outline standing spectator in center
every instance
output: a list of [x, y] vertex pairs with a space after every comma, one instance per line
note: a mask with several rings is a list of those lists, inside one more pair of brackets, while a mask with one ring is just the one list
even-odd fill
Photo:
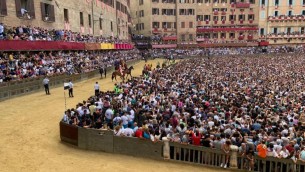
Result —
[[50, 95], [49, 88], [49, 78], [48, 80], [47, 75], [43, 80], [43, 84], [45, 89], [46, 95]]
[[73, 94], [73, 84], [71, 80], [69, 80], [69, 97], [74, 97]]
[[98, 96], [100, 91], [100, 88], [98, 82], [96, 82], [94, 86], [95, 92], [95, 96]]

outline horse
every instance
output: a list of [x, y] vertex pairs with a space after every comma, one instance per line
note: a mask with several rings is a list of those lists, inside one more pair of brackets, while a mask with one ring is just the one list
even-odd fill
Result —
[[133, 68], [135, 67], [131, 66], [127, 69], [126, 68], [123, 72], [124, 74], [125, 76], [126, 74], [126, 78], [127, 78], [129, 74], [132, 79], [131, 71], [135, 69]]
[[124, 71], [123, 74], [116, 70], [116, 72], [115, 70], [112, 74], [112, 82], [114, 78], [117, 82], [116, 76], [117, 77], [118, 76], [120, 76], [123, 81], [125, 80], [125, 75]]

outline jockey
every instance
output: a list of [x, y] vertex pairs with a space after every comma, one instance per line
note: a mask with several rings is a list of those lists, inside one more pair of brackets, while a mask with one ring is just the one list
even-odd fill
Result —
[[123, 70], [121, 65], [119, 65], [119, 71], [121, 74], [122, 76], [123, 74]]

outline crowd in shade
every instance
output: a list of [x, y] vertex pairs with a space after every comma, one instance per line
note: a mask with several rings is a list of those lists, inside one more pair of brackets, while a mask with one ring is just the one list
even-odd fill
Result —
[[84, 51], [64, 52], [60, 51], [54, 52], [26, 52], [22, 53], [18, 52], [10, 53], [0, 53], [0, 83], [5, 82], [24, 79], [25, 78], [34, 78], [46, 75], [49, 76], [64, 74], [70, 75], [88, 72], [101, 68], [106, 68], [112, 66], [116, 60], [122, 59], [126, 61], [131, 60], [142, 58], [139, 52], [136, 48], [132, 50], [118, 51], [99, 51], [95, 52], [91, 51]]
[[39, 27], [26, 26], [10, 27], [6, 26], [2, 23], [0, 23], [0, 40], [17, 40], [38, 41], [56, 41], [77, 42], [99, 43], [121, 43], [126, 42], [115, 37], [108, 37], [108, 38], [101, 36], [85, 35], [77, 32], [73, 32], [70, 30], [65, 30], [47, 29]]
[[[239, 153], [248, 162], [246, 166], [238, 167], [250, 170], [258, 170], [253, 157], [258, 156], [262, 158], [271, 157], [282, 159], [288, 159], [294, 162], [305, 162], [305, 84], [304, 70], [305, 60], [303, 53], [295, 53], [291, 54], [267, 54], [257, 57], [231, 55], [189, 59], [164, 68], [157, 67], [138, 78], [134, 78], [123, 83], [114, 84], [114, 91], [102, 92], [79, 103], [74, 108], [66, 110], [62, 122], [81, 127], [98, 129], [105, 128], [113, 130], [115, 136], [134, 137], [159, 142], [164, 137], [173, 142], [188, 144], [221, 150], [226, 154], [226, 158], [222, 159], [221, 167], [229, 168], [230, 145], [236, 145], [239, 149]], [[296, 165], [284, 165], [282, 169], [289, 171], [296, 171]], [[271, 163], [266, 167], [276, 169], [277, 165]], [[305, 171], [304, 166], [298, 166], [300, 171]]]
[[298, 46], [281, 46], [259, 47], [238, 47], [230, 48], [226, 47], [212, 48], [192, 48], [190, 49], [186, 48], [164, 49], [153, 49], [151, 52], [152, 56], [159, 57], [167, 57], [171, 55], [176, 56], [209, 56], [230, 55], [244, 55], [259, 54], [264, 55], [268, 54], [295, 53], [301, 53], [305, 52], [304, 46], [300, 45], [296, 45]]

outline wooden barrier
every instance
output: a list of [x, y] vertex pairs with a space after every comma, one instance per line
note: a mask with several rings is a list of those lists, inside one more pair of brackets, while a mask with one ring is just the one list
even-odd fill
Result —
[[[44, 86], [43, 88], [42, 82], [43, 78], [42, 76], [39, 76], [41, 77], [24, 79], [19, 81], [14, 81], [2, 83], [0, 83], [0, 101], [1, 101], [15, 97], [25, 95], [39, 91], [43, 90]], [[71, 79], [72, 82], [77, 82], [93, 78], [100, 74], [98, 70], [96, 70], [86, 73], [69, 75], [65, 74], [52, 76], [49, 77], [50, 81], [50, 87], [54, 88], [55, 87], [63, 86], [63, 83], [66, 82]], [[128, 65], [133, 65], [139, 61], [137, 58], [136, 60], [132, 60], [127, 62]], [[113, 70], [113, 67], [110, 67], [106, 69], [108, 74]]]
[[[62, 141], [75, 145], [83, 149], [101, 151], [112, 153], [123, 154], [137, 157], [161, 160], [165, 159], [170, 161], [177, 162], [215, 167], [219, 168], [224, 161], [226, 155], [220, 150], [199, 146], [169, 142], [169, 150], [163, 149], [164, 142], [158, 142], [154, 143], [149, 140], [127, 137], [120, 137], [114, 136], [112, 131], [81, 128], [60, 122], [60, 137]], [[305, 172], [305, 164], [299, 161], [295, 163], [290, 159], [281, 159], [270, 157], [265, 158], [265, 159], [255, 156], [255, 168], [251, 171], [268, 172], [272, 171], [283, 172]], [[234, 156], [236, 164], [234, 164], [236, 168], [233, 168], [233, 160], [227, 165], [230, 170], [248, 170], [249, 165], [247, 160], [239, 154]], [[163, 151], [169, 151], [169, 157], [163, 157], [163, 155], [168, 153]], [[231, 158], [233, 154], [231, 150]]]
[[66, 142], [76, 146], [78, 146], [78, 128], [77, 126], [73, 126], [65, 123], [64, 122], [60, 122], [59, 127], [60, 125], [60, 137], [63, 142]]

